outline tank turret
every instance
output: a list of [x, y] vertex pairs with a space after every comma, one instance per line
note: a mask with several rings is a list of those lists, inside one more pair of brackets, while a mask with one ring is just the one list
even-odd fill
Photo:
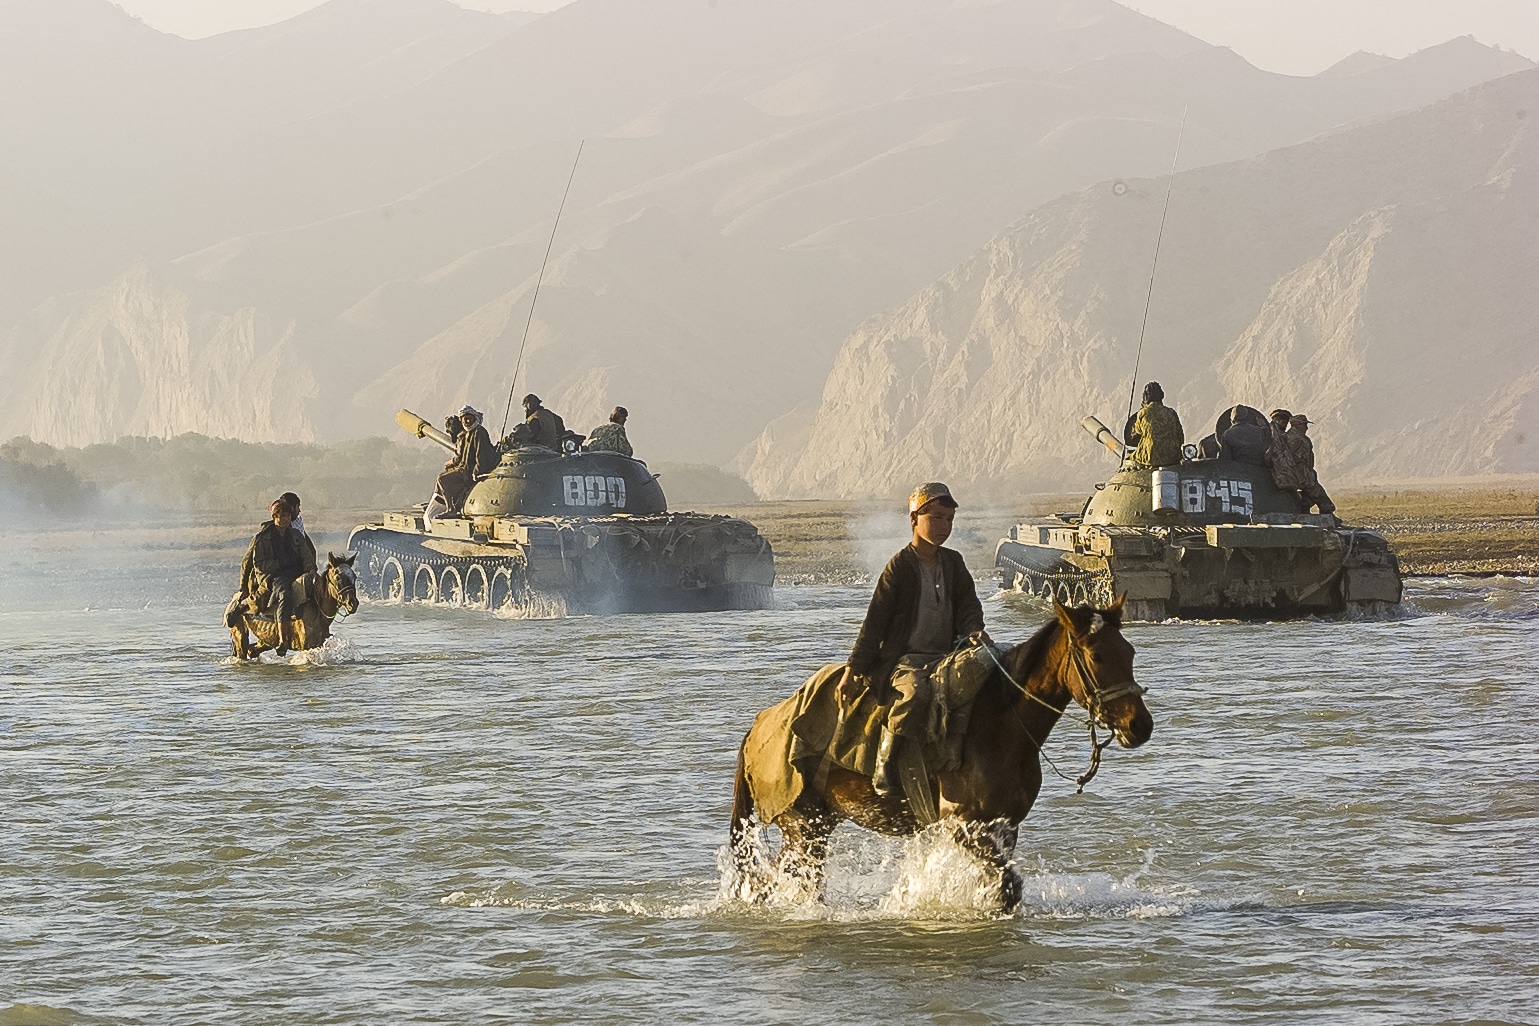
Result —
[[1284, 618], [1396, 604], [1403, 595], [1398, 563], [1385, 538], [1369, 529], [1342, 526], [1333, 514], [1308, 514], [1297, 490], [1277, 488], [1268, 465], [1226, 458], [1197, 458], [1197, 446], [1185, 446], [1182, 463], [1153, 469], [1126, 462], [1125, 450], [1096, 417], [1086, 417], [1081, 426], [1123, 461], [1107, 481], [1097, 485], [1080, 511], [1030, 519], [1015, 526], [995, 549], [1002, 587], [1072, 604], [1108, 603], [1125, 594], [1127, 616], [1157, 621], [1169, 617]]

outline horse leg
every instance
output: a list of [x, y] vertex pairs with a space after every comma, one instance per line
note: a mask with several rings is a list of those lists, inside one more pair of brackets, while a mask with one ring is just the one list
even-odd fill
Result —
[[957, 829], [957, 840], [965, 848], [986, 864], [992, 866], [999, 875], [1001, 909], [1006, 912], [1013, 912], [1018, 906], [1022, 896], [1023, 880], [1012, 864], [1018, 837], [1018, 825], [1003, 818], [988, 823], [974, 822], [965, 824]]
[[782, 875], [796, 880], [819, 901], [824, 900], [826, 884], [825, 869], [831, 832], [836, 824], [831, 816], [809, 815], [793, 811], [783, 815], [776, 823], [781, 832], [782, 842], [777, 868]]

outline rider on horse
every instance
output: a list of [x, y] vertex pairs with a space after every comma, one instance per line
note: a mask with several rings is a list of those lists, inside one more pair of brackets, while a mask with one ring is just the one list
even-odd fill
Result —
[[[899, 787], [893, 769], [899, 738], [923, 738], [931, 703], [930, 667], [956, 648], [959, 642], [990, 644], [974, 582], [959, 551], [940, 547], [949, 538], [957, 505], [945, 483], [932, 482], [915, 487], [908, 501], [913, 540], [889, 560], [880, 578], [838, 688], [841, 702], [851, 705], [865, 689], [876, 688], [881, 698], [892, 696], [876, 758], [872, 787], [880, 794], [890, 794]], [[894, 673], [901, 663], [918, 671]]]
[[293, 641], [291, 620], [296, 610], [295, 584], [302, 578], [317, 571], [316, 549], [304, 532], [292, 528], [295, 510], [283, 497], [270, 504], [271, 519], [263, 524], [252, 540], [242, 564], [240, 599], [254, 598], [260, 608], [271, 611], [277, 621], [279, 641], [276, 651], [280, 656], [286, 654]]

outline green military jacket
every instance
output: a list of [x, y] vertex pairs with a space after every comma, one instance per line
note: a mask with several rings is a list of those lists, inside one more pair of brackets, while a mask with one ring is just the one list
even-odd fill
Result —
[[1184, 433], [1178, 416], [1174, 410], [1157, 401], [1143, 403], [1135, 417], [1130, 433], [1135, 448], [1131, 458], [1133, 463], [1149, 467], [1171, 466], [1180, 462]]

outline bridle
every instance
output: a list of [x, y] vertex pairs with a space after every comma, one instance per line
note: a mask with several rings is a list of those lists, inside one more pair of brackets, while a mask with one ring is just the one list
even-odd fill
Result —
[[[1089, 715], [1086, 721], [1092, 750], [1088, 770], [1074, 779], [1063, 773], [1043, 750], [1041, 744], [1015, 711], [1016, 719], [1037, 750], [1057, 775], [1076, 784], [1078, 793], [1097, 774], [1104, 749], [1115, 740], [1114, 729], [1105, 718], [1104, 708], [1108, 703], [1133, 694], [1144, 695], [1148, 690], [1131, 679], [1111, 685], [1102, 685], [1089, 663], [1082, 648], [1075, 640], [1072, 633], [1064, 629], [1065, 640], [1068, 648], [1060, 674], [1061, 678], [1072, 661], [1085, 697], [1085, 707]], [[1006, 680], [1029, 699], [1062, 716], [1068, 705], [1060, 708], [1028, 690], [1009, 673], [991, 647], [986, 645], [985, 649]], [[1098, 738], [1097, 724], [1114, 733], [1103, 741]]]
[[326, 583], [326, 595], [334, 603], [335, 609], [332, 615], [333, 619], [338, 620], [344, 619], [351, 614], [342, 600], [343, 596], [339, 581], [347, 579], [353, 584], [354, 592], [356, 597], [356, 580], [352, 578], [351, 569], [346, 563], [330, 565], [327, 570], [322, 576]]

